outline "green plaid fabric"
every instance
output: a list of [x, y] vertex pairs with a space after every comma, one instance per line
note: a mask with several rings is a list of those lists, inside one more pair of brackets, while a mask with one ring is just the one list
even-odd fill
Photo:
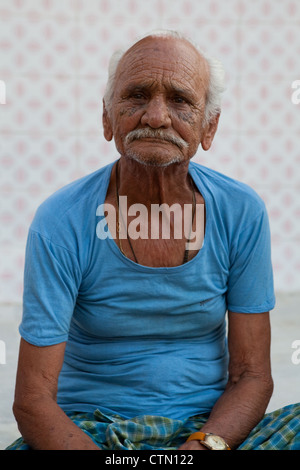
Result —
[[300, 403], [290, 405], [267, 414], [264, 417], [252, 431], [248, 437], [239, 448], [239, 450], [300, 450]]
[[[183, 421], [156, 416], [141, 416], [131, 419], [125, 419], [115, 415], [105, 415], [96, 409], [95, 413], [73, 413], [68, 415], [75, 423], [81, 429], [90, 436], [93, 441], [103, 450], [175, 450], [184, 443], [191, 433], [199, 431], [208, 418], [209, 414], [196, 416]], [[300, 403], [290, 405], [265, 415], [261, 421], [253, 430], [238, 450], [300, 450]], [[7, 448], [7, 450], [30, 450], [29, 446], [20, 438]]]

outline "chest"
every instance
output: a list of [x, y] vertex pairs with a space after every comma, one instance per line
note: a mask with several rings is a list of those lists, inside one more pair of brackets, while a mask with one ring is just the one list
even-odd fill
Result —
[[220, 275], [211, 273], [206, 275], [195, 267], [187, 270], [188, 265], [171, 268], [153, 269], [144, 267], [130, 268], [128, 263], [118, 263], [118, 269], [111, 263], [103, 263], [100, 270], [95, 267], [83, 284], [77, 300], [74, 317], [83, 330], [99, 337], [148, 337], [153, 338], [158, 337], [173, 338], [202, 336], [214, 330], [224, 319], [226, 308], [225, 295], [226, 285]]
[[106, 223], [114, 241], [124, 256], [141, 265], [152, 267], [175, 267], [193, 259], [201, 248], [203, 242], [205, 229], [205, 207], [201, 196], [195, 207], [177, 204], [171, 206], [154, 204], [147, 207], [139, 204], [128, 206], [125, 198], [121, 199], [121, 203], [117, 204], [114, 197], [108, 194], [105, 203], [110, 209], [111, 216], [107, 211]]

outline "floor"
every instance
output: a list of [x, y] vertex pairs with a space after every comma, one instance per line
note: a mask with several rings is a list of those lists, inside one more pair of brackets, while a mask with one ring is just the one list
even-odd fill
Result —
[[[272, 361], [273, 377], [275, 384], [274, 392], [267, 411], [272, 411], [283, 406], [300, 401], [300, 322], [299, 317], [300, 293], [298, 294], [277, 294], [277, 304], [272, 313]], [[19, 340], [18, 327], [21, 314], [21, 305], [0, 305], [0, 431], [0, 451], [20, 436], [11, 410], [13, 399]], [[297, 340], [299, 341], [296, 349], [291, 346]]]

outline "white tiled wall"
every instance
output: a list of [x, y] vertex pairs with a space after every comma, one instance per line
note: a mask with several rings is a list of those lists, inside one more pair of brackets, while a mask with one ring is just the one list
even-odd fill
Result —
[[0, 107], [0, 302], [21, 301], [25, 241], [29, 224], [39, 203], [59, 187], [110, 162], [117, 157], [113, 144], [104, 140], [101, 126], [102, 96], [106, 81], [108, 60], [114, 49], [124, 46], [147, 32], [157, 28], [176, 29], [186, 34], [205, 50], [223, 61], [227, 74], [227, 91], [224, 97], [222, 117], [213, 148], [208, 152], [199, 152], [195, 160], [241, 180], [253, 186], [266, 202], [269, 212], [272, 232], [274, 273], [276, 289], [282, 291], [300, 291], [300, 104], [292, 104], [292, 82], [300, 79], [300, 0], [171, 0], [16, 0], [0, 0], [0, 79], [6, 83], [6, 104]]

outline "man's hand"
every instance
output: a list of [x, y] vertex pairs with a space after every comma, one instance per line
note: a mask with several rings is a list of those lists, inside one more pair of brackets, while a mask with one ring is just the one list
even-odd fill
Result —
[[201, 444], [199, 440], [191, 440], [187, 442], [186, 442], [177, 449], [179, 450], [208, 450], [205, 446]]

